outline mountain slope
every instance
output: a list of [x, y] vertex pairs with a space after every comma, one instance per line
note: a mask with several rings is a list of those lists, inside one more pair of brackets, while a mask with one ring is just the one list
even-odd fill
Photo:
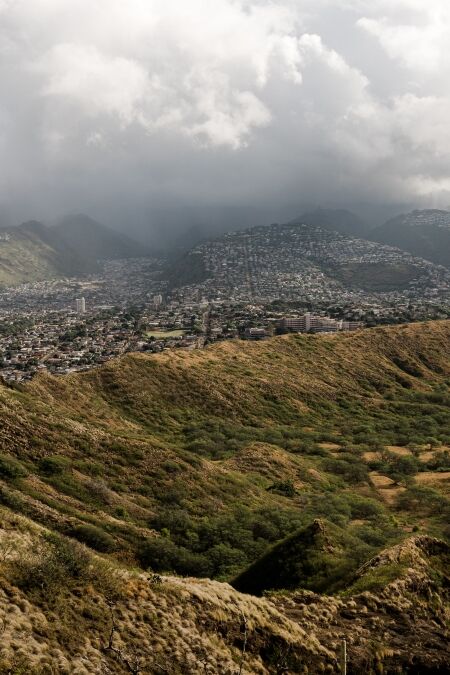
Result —
[[19, 226], [0, 231], [0, 285], [7, 286], [37, 281], [63, 275], [73, 275], [89, 271], [90, 266], [73, 252], [69, 255], [55, 238], [49, 228], [34, 220]]
[[[448, 537], [450, 502], [449, 439], [450, 321], [363, 330], [355, 334], [322, 336], [287, 335], [260, 343], [228, 342], [193, 352], [179, 350], [158, 355], [131, 354], [94, 371], [58, 378], [43, 374], [22, 388], [0, 387], [0, 617], [2, 637], [1, 668], [36, 674], [50, 668], [57, 672], [101, 672], [171, 673], [238, 672], [258, 673], [339, 671], [340, 640], [346, 634], [354, 672], [417, 673], [445, 672], [449, 652], [443, 623], [448, 607], [445, 566], [448, 548], [428, 536]], [[234, 578], [273, 550], [286, 550], [287, 541], [300, 565], [291, 566], [282, 585], [292, 588], [260, 599], [242, 595], [219, 581]], [[268, 569], [257, 592], [273, 586]], [[190, 577], [216, 577], [216, 581], [172, 577], [171, 572]], [[335, 588], [342, 589], [338, 597], [317, 595]], [[413, 642], [415, 620], [421, 644]]]
[[[229, 585], [207, 580], [137, 573], [123, 565], [117, 565], [65, 537], [57, 536], [0, 506], [0, 622], [2, 633], [0, 672], [36, 675], [46, 672], [89, 674], [94, 673], [132, 673], [143, 675], [194, 675], [207, 672], [228, 675], [240, 672], [261, 675], [288, 673], [341, 673], [341, 642], [346, 637], [349, 672], [420, 674], [445, 673], [450, 654], [444, 627], [448, 607], [448, 580], [444, 574], [448, 563], [448, 546], [430, 537], [415, 537], [384, 551], [362, 568], [356, 585], [338, 597], [322, 596], [303, 590], [257, 598], [235, 592]], [[367, 592], [360, 583], [370, 575]], [[372, 580], [377, 573], [377, 586]]]
[[333, 301], [383, 293], [404, 292], [405, 298], [412, 294], [421, 297], [425, 295], [439, 297], [439, 288], [448, 288], [450, 276], [447, 271], [403, 251], [377, 243], [351, 237], [314, 225], [298, 223], [254, 228], [243, 231], [229, 233], [221, 238], [204, 242], [194, 248], [169, 270], [168, 275], [173, 286], [199, 285], [205, 297], [250, 300], [296, 299], [300, 296], [308, 300], [325, 299]]
[[447, 544], [431, 537], [417, 536], [384, 551], [361, 567], [353, 581], [337, 597], [318, 595], [309, 591], [298, 590], [292, 593], [272, 594], [269, 598], [281, 613], [304, 627], [313, 627], [314, 634], [328, 649], [335, 649], [345, 637], [347, 645], [349, 671], [356, 673], [408, 673], [418, 675], [447, 673], [450, 651], [445, 627], [448, 622], [450, 548]]
[[[130, 355], [89, 373], [60, 378], [42, 375], [20, 390], [1, 387], [0, 474], [3, 478], [0, 499], [55, 530], [86, 541], [98, 548], [159, 569], [226, 578], [238, 573], [265, 552], [271, 545], [307, 525], [315, 518], [326, 518], [356, 537], [358, 546], [353, 546], [354, 565], [368, 557], [377, 545], [385, 545], [418, 523], [443, 536], [449, 504], [445, 493], [445, 470], [447, 455], [440, 448], [430, 452], [430, 444], [449, 443], [448, 389], [450, 321], [391, 328], [367, 330], [354, 335], [278, 337], [261, 344], [227, 343], [194, 352], [177, 351], [154, 356]], [[408, 443], [418, 447], [419, 459], [399, 460], [396, 447], [409, 456]], [[390, 521], [390, 514], [397, 509], [403, 514], [401, 522]], [[410, 474], [412, 483], [406, 491], [401, 481]], [[424, 469], [428, 483], [418, 482]]]
[[280, 542], [270, 549], [232, 581], [233, 587], [242, 592], [257, 595], [269, 590], [291, 590], [302, 588], [323, 592], [329, 590], [338, 580], [344, 578], [352, 566], [350, 558], [354, 548], [359, 543], [334, 524], [315, 519], [311, 524]]
[[146, 248], [125, 235], [114, 231], [83, 214], [67, 216], [61, 220], [53, 230], [65, 246], [76, 252], [79, 256], [93, 260], [111, 258], [128, 258], [139, 257], [147, 254]]
[[74, 216], [65, 218], [57, 227], [49, 227], [37, 221], [31, 221], [12, 228], [0, 230], [0, 286], [9, 286], [67, 276], [76, 276], [98, 271], [98, 260], [104, 258], [117, 258], [136, 257], [147, 254], [146, 249], [123, 235], [117, 233], [85, 216]]
[[410, 213], [401, 215], [388, 221], [383, 225], [371, 231], [370, 238], [381, 243], [401, 248], [415, 255], [450, 268], [450, 212], [439, 210], [417, 210]]

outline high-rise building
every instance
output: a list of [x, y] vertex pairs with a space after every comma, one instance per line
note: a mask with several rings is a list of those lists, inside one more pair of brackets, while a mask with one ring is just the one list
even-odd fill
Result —
[[81, 298], [77, 298], [76, 301], [76, 310], [77, 314], [84, 314], [86, 311], [86, 305], [85, 298], [83, 297]]
[[163, 301], [163, 297], [161, 294], [157, 294], [153, 296], [153, 304], [155, 308], [157, 308], [162, 305]]

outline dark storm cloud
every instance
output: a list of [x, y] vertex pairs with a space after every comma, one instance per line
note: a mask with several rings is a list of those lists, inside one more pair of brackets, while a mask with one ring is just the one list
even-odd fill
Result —
[[206, 222], [220, 212], [226, 220], [230, 209], [256, 207], [270, 218], [302, 203], [343, 204], [384, 204], [404, 202], [446, 206], [450, 200], [450, 109], [449, 74], [450, 10], [445, 0], [397, 0], [346, 0], [335, 2], [323, 0], [189, 0], [13, 0], [0, 0], [0, 215], [9, 213], [12, 219], [49, 218], [58, 213], [82, 210], [127, 229], [170, 227], [197, 220], [203, 208]]

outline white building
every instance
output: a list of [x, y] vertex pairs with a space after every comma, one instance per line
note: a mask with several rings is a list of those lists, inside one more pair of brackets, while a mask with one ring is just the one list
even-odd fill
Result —
[[86, 305], [85, 298], [83, 297], [81, 298], [77, 298], [76, 301], [76, 310], [77, 314], [84, 314], [86, 311]]

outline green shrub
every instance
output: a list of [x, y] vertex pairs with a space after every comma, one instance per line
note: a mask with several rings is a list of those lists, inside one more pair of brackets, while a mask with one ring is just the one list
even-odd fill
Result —
[[13, 480], [17, 478], [23, 477], [27, 475], [27, 472], [20, 462], [14, 458], [3, 454], [0, 457], [0, 478], [8, 480]]
[[48, 476], [59, 475], [63, 474], [70, 466], [71, 462], [69, 458], [62, 456], [55, 455], [42, 458], [39, 462], [38, 466], [41, 473]]
[[369, 481], [368, 480], [368, 468], [366, 464], [349, 453], [340, 454], [339, 458], [334, 458], [326, 459], [323, 464], [325, 471], [334, 475], [340, 476], [347, 482], [355, 485]]
[[278, 481], [274, 482], [271, 486], [267, 488], [269, 492], [270, 491], [287, 497], [294, 497], [297, 493], [294, 484], [290, 479], [285, 481]]
[[146, 540], [139, 551], [139, 559], [141, 564], [144, 568], [156, 572], [173, 572], [184, 575], [199, 576], [207, 576], [211, 575], [211, 566], [208, 560], [203, 555], [194, 553], [184, 547], [178, 546], [167, 537], [156, 537], [151, 539]]
[[379, 591], [383, 589], [388, 585], [400, 577], [405, 569], [404, 565], [394, 563], [389, 565], [376, 568], [370, 570], [358, 579], [345, 593], [345, 595], [353, 594], [370, 591], [373, 592]]
[[113, 551], [116, 547], [114, 538], [110, 535], [96, 526], [88, 524], [83, 524], [73, 527], [69, 532], [70, 536], [87, 545], [97, 551], [106, 553]]
[[12, 570], [13, 581], [24, 591], [50, 591], [54, 592], [57, 587], [66, 585], [69, 581], [74, 579], [78, 580], [87, 577], [91, 558], [85, 548], [63, 536], [52, 533], [44, 537], [40, 546], [28, 555], [23, 555], [15, 561]]

